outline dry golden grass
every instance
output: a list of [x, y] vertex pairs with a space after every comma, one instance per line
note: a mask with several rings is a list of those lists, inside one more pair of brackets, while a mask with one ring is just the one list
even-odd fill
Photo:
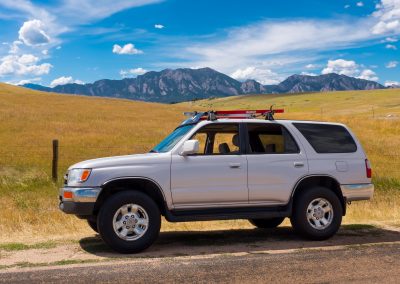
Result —
[[[287, 112], [278, 118], [286, 118], [325, 120], [344, 122], [349, 125], [360, 139], [371, 160], [374, 171], [374, 181], [377, 187], [376, 196], [372, 202], [359, 202], [350, 206], [345, 222], [400, 221], [400, 147], [400, 90], [363, 91], [292, 95], [260, 95], [208, 100], [174, 105], [165, 105], [124, 100], [43, 93], [4, 84], [0, 84], [0, 192], [0, 242], [15, 240], [33, 241], [39, 239], [48, 238], [52, 239], [81, 236], [91, 232], [83, 222], [72, 216], [67, 216], [59, 212], [57, 205], [57, 195], [60, 184], [53, 184], [50, 179], [51, 163], [51, 139], [60, 139], [60, 164], [59, 175], [61, 176], [69, 165], [85, 159], [123, 154], [147, 152], [183, 120], [182, 111], [196, 109], [265, 108], [272, 104], [285, 108]], [[162, 230], [199, 230], [250, 227], [247, 221], [235, 221], [171, 224], [164, 222]]]

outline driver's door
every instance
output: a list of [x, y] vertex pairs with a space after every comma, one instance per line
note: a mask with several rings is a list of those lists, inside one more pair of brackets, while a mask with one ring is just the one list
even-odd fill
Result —
[[241, 154], [242, 150], [238, 123], [213, 123], [205, 126], [198, 130], [190, 139], [195, 139], [200, 141], [200, 148], [198, 153], [193, 155], [183, 156], [176, 154], [172, 155], [171, 176], [171, 189], [173, 202], [175, 208], [187, 208], [238, 205], [248, 205], [247, 174], [247, 161], [245, 156]]

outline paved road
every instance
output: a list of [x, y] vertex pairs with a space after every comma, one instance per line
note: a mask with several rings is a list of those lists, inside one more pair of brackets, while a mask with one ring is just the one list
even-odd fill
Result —
[[29, 281], [30, 283], [47, 282], [58, 282], [81, 283], [98, 282], [169, 283], [217, 282], [290, 283], [298, 282], [313, 283], [345, 282], [382, 283], [400, 283], [400, 243], [361, 246], [355, 246], [325, 250], [314, 249], [310, 250], [264, 252], [255, 254], [249, 253], [223, 254], [215, 256], [181, 257], [133, 260], [87, 265], [79, 265], [31, 269], [21, 269], [11, 272], [0, 272], [0, 282], [9, 283], [20, 283]]

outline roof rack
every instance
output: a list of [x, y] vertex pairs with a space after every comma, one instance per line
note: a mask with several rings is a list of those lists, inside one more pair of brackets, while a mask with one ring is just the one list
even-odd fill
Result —
[[210, 110], [212, 111], [200, 112], [195, 111], [193, 112], [184, 112], [184, 115], [190, 117], [181, 124], [191, 124], [199, 122], [201, 120], [208, 120], [213, 121], [219, 119], [251, 119], [259, 117], [265, 117], [266, 120], [274, 120], [274, 113], [284, 113], [284, 109], [273, 109], [271, 105], [270, 109], [256, 110], [228, 110], [216, 111]]

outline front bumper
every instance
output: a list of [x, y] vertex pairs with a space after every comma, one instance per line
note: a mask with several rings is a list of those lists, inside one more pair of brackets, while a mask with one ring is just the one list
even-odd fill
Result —
[[59, 197], [60, 201], [59, 207], [62, 212], [69, 214], [73, 214], [83, 216], [92, 215], [93, 213], [94, 206], [101, 189], [100, 187], [82, 188], [65, 187], [60, 189]]
[[371, 182], [367, 184], [349, 184], [341, 185], [342, 194], [348, 202], [354, 201], [367, 200], [371, 199], [373, 196], [374, 190], [374, 186]]

